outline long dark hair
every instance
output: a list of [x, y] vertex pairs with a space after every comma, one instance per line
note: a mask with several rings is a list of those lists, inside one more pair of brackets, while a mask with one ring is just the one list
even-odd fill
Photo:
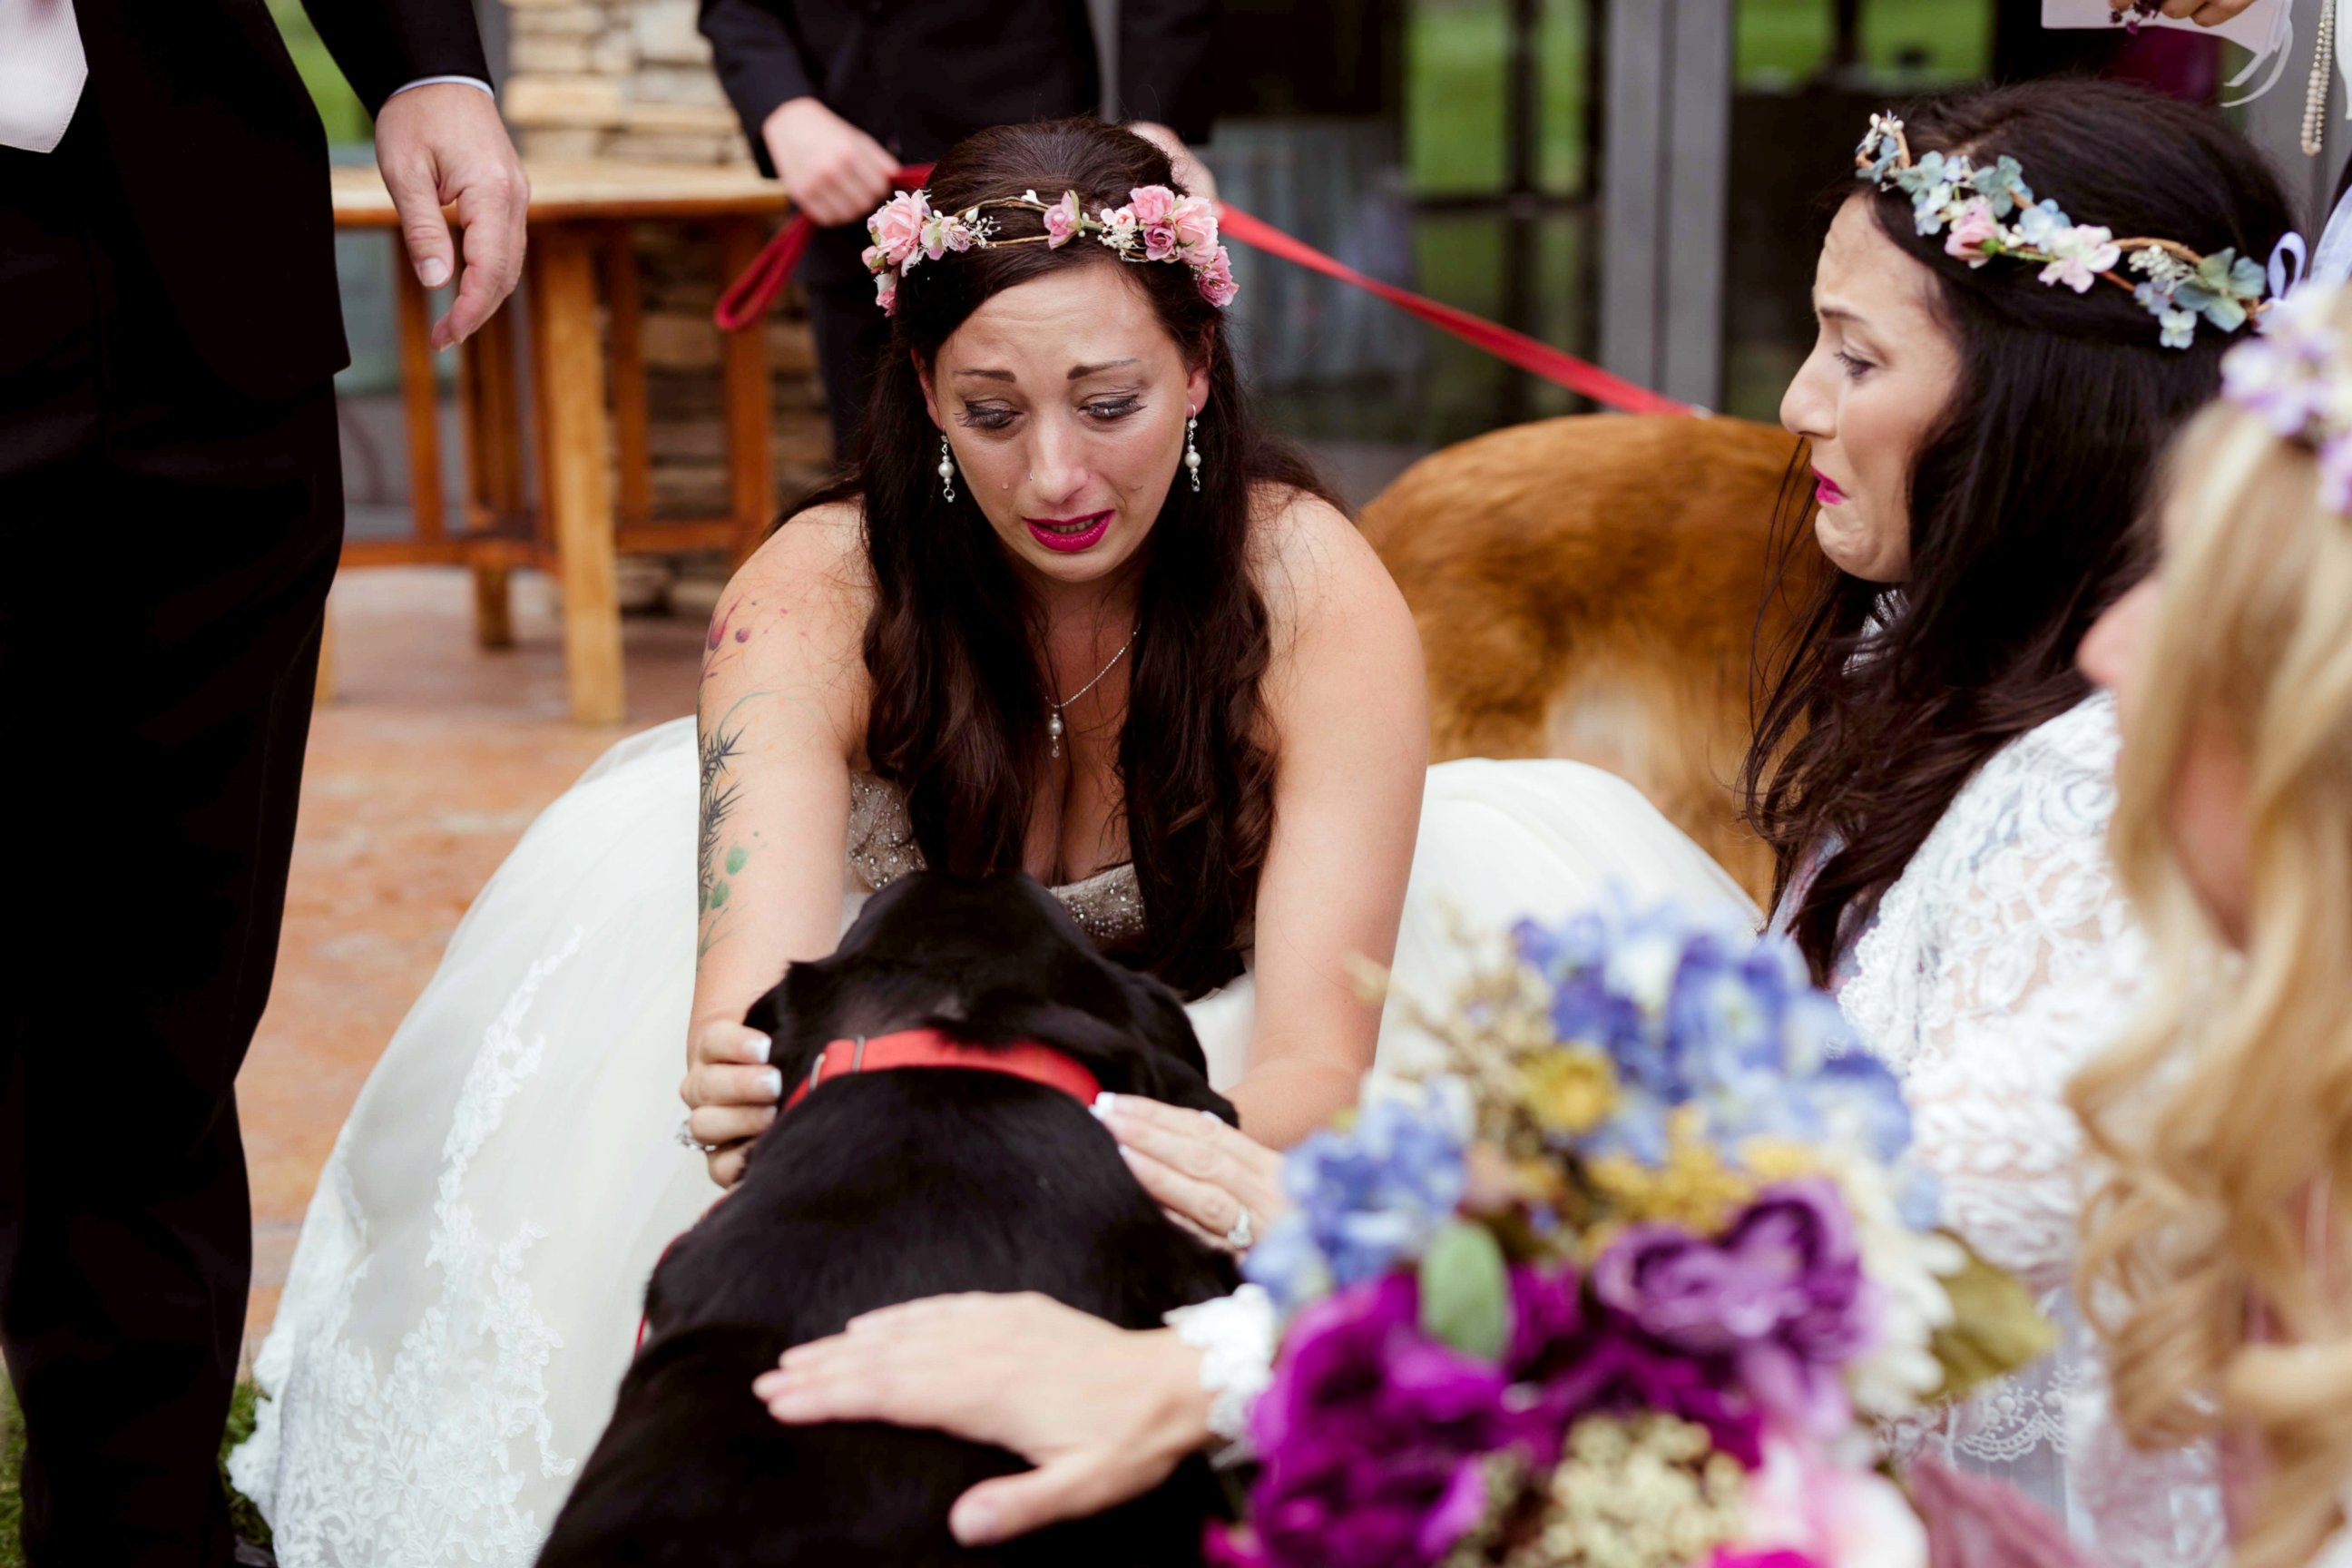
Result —
[[[2219, 359], [2237, 336], [2201, 324], [2189, 349], [2160, 347], [2158, 321], [2125, 290], [2101, 279], [2085, 294], [2038, 282], [2038, 266], [2000, 259], [1977, 269], [1944, 253], [1945, 236], [1918, 236], [1909, 197], [1845, 178], [1828, 197], [1832, 209], [1856, 193], [1869, 200], [1881, 231], [1935, 273], [1937, 313], [1958, 347], [1961, 370], [1950, 401], [1915, 456], [1910, 480], [1910, 575], [1897, 592], [1841, 573], [1832, 574], [1770, 665], [1782, 671], [1767, 696], [1742, 779], [1749, 821], [1777, 855], [1776, 902], [1806, 856], [1827, 852], [1788, 922], [1818, 979], [1827, 978], [1843, 942], [1873, 910], [1973, 773], [2009, 741], [2074, 707], [2090, 692], [2073, 658], [2087, 626], [2147, 569], [2143, 528], [2162, 443], [2219, 388]], [[2262, 260], [2294, 221], [2286, 195], [2260, 154], [2212, 113], [2119, 84], [2069, 79], [1962, 93], [1920, 103], [1903, 113], [1911, 152], [2016, 157], [2037, 196], [2054, 199], [2075, 222]], [[1813, 549], [1808, 507], [1781, 508], [1785, 552]]]
[[[1032, 805], [1047, 774], [1041, 617], [967, 489], [947, 502], [935, 472], [939, 437], [926, 413], [917, 364], [930, 365], [945, 340], [989, 297], [1063, 268], [1111, 265], [1144, 293], [1191, 364], [1207, 366], [1211, 390], [1198, 426], [1202, 489], [1173, 483], [1145, 546], [1127, 710], [1118, 751], [1126, 827], [1148, 931], [1134, 962], [1190, 995], [1233, 977], [1272, 831], [1275, 759], [1259, 688], [1270, 658], [1269, 615], [1252, 575], [1251, 530], [1271, 497], [1293, 490], [1332, 499], [1305, 460], [1254, 423], [1227, 345], [1222, 313], [1201, 296], [1188, 267], [1128, 264], [1098, 243], [994, 247], [922, 264], [899, 282], [890, 348], [877, 377], [850, 475], [807, 503], [858, 498], [876, 595], [863, 651], [873, 686], [866, 743], [870, 766], [904, 790], [917, 842], [929, 866], [969, 876], [1021, 867]], [[1125, 204], [1132, 187], [1174, 184], [1168, 157], [1146, 139], [1089, 119], [985, 129], [957, 144], [938, 163], [928, 186], [940, 211], [1036, 190], [1046, 202], [1075, 190], [1087, 212]], [[1001, 238], [1044, 232], [1039, 215], [995, 208]]]

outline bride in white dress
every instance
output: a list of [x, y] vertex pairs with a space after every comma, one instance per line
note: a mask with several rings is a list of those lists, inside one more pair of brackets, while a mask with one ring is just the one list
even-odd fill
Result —
[[[2209, 1447], [2146, 1454], [2129, 1447], [2108, 1409], [2098, 1348], [2073, 1302], [2079, 1222], [2092, 1176], [2063, 1090], [2074, 1072], [2116, 1039], [2139, 1000], [2146, 952], [2105, 853], [2116, 739], [2113, 705], [2074, 668], [2074, 652], [2095, 616], [2139, 574], [2134, 521], [2148, 510], [2162, 441], [2220, 387], [2219, 356], [2234, 338], [2208, 321], [2181, 350], [2130, 291], [2102, 283], [2079, 292], [2034, 261], [1959, 256], [1893, 179], [1855, 187], [1832, 224], [1815, 281], [1820, 340], [1783, 399], [1782, 422], [1810, 441], [1818, 486], [1813, 534], [1839, 569], [1763, 713], [1749, 780], [1753, 813], [1783, 868], [1775, 924], [1794, 935], [1865, 1044], [1902, 1077], [1919, 1156], [1939, 1177], [1945, 1225], [2033, 1288], [2063, 1332], [2053, 1355], [1892, 1437], [1898, 1458], [1927, 1452], [2009, 1484], [2053, 1512], [2096, 1562], [2120, 1568], [2208, 1568], [2227, 1552], [2216, 1462]], [[1202, 1360], [1119, 1350], [1136, 1410], [1109, 1408], [1098, 1376], [1079, 1405], [1080, 1367], [1042, 1379], [1029, 1346], [1073, 1337], [1053, 1310], [1006, 1299], [894, 1316], [891, 1329], [826, 1342], [806, 1366], [761, 1380], [781, 1419], [876, 1418], [937, 1426], [1055, 1460], [1055, 1477], [1144, 1486], [1157, 1479], [1126, 1456], [1173, 1447], [1140, 1411], [1197, 1412], [1154, 1378], [1198, 1379]], [[1968, 153], [1990, 170], [2013, 157], [2037, 195], [2118, 236], [2158, 236], [2207, 254], [2266, 255], [2292, 215], [2262, 156], [2211, 115], [2119, 86], [2071, 81], [1958, 95], [1908, 116], [1908, 155]], [[1034, 1527], [1077, 1493], [1063, 1480], [990, 1483], [995, 1530]]]
[[[1354, 960], [1389, 961], [1413, 991], [1444, 992], [1459, 966], [1451, 922], [1558, 915], [1615, 887], [1636, 898], [1746, 901], [1727, 877], [1618, 779], [1567, 763], [1425, 764], [1426, 702], [1410, 616], [1369, 549], [1297, 465], [1251, 427], [1217, 319], [1231, 288], [1206, 211], [1170, 194], [1165, 157], [1128, 133], [1066, 124], [984, 132], [940, 163], [932, 187], [954, 212], [983, 201], [989, 230], [946, 236], [903, 204], [877, 219], [877, 247], [915, 258], [891, 273], [900, 349], [877, 389], [857, 487], [783, 527], [740, 573], [712, 624], [698, 714], [621, 742], [539, 818], [478, 900], [362, 1094], [322, 1174], [256, 1377], [268, 1398], [230, 1473], [269, 1521], [287, 1568], [528, 1563], [610, 1411], [656, 1256], [733, 1178], [781, 1089], [740, 1017], [792, 960], [825, 953], [869, 891], [919, 864], [1024, 867], [1054, 888], [1095, 938], [1186, 990], [1215, 1078], [1261, 1142], [1286, 1144], [1349, 1100], [1376, 1052], [1401, 1039], [1355, 987]], [[1136, 226], [1047, 239], [1122, 201]]]

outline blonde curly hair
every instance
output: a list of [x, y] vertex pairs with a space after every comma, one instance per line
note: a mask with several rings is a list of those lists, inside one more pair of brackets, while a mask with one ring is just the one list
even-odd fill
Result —
[[[2345, 1220], [2352, 1201], [2352, 521], [2322, 508], [2316, 457], [2226, 402], [2202, 413], [2177, 444], [2165, 521], [2163, 585], [2127, 729], [2111, 846], [2157, 954], [2152, 1001], [2124, 1043], [2078, 1077], [2070, 1099], [2111, 1171], [2088, 1209], [2079, 1283], [2087, 1316], [2108, 1342], [2115, 1415], [2137, 1443], [2167, 1447], [2209, 1432], [2259, 1439], [2268, 1477], [2239, 1526], [2236, 1568], [2284, 1568], [2306, 1562], [2341, 1519], [2340, 1500], [2352, 1478], [2352, 1316], [2338, 1285], [2352, 1259]], [[2171, 828], [2171, 795], [2193, 729], [2217, 721], [2242, 752], [2250, 785], [2246, 942], [2234, 952], [2193, 890]], [[2352, 342], [2352, 294], [2329, 305], [2326, 321]]]

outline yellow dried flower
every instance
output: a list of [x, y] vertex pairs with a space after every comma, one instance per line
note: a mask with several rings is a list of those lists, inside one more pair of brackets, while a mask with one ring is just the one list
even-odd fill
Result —
[[1579, 1421], [1569, 1436], [1566, 1455], [1544, 1488], [1545, 1514], [1538, 1531], [1507, 1557], [1507, 1568], [1683, 1568], [1706, 1560], [1715, 1548], [1738, 1538], [1746, 1516], [1746, 1478], [1738, 1464], [1714, 1451], [1705, 1428], [1660, 1413], [1626, 1416], [1591, 1415]]
[[1613, 1065], [1604, 1054], [1588, 1046], [1570, 1045], [1537, 1055], [1521, 1070], [1523, 1099], [1536, 1122], [1546, 1131], [1580, 1136], [1600, 1125], [1615, 1110], [1619, 1086]]
[[1796, 1178], [1829, 1173], [1817, 1152], [1801, 1143], [1787, 1140], [1759, 1137], [1748, 1140], [1740, 1145], [1738, 1152], [1742, 1166], [1762, 1185], [1770, 1185]]
[[[1607, 1204], [1617, 1225], [1654, 1220], [1678, 1224], [1706, 1237], [1721, 1231], [1753, 1199], [1759, 1184], [1742, 1171], [1726, 1164], [1703, 1134], [1703, 1118], [1696, 1107], [1683, 1106], [1668, 1114], [1668, 1151], [1664, 1163], [1654, 1168], [1624, 1155], [1596, 1158], [1587, 1166], [1590, 1179]], [[1587, 1243], [1589, 1251], [1597, 1251], [1607, 1244], [1597, 1236]]]

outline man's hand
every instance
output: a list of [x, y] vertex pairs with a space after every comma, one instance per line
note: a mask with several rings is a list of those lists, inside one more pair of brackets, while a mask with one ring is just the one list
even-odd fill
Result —
[[814, 97], [802, 97], [786, 101], [770, 113], [761, 128], [763, 142], [790, 198], [819, 226], [833, 226], [863, 220], [888, 196], [898, 161], [874, 138], [845, 121]]
[[[2202, 26], [2216, 26], [2232, 20], [2252, 7], [2259, 0], [2163, 0], [2160, 9], [2161, 15], [2168, 18], [2191, 20]], [[2130, 8], [2134, 0], [2108, 0], [2112, 9], [2120, 14]]]
[[437, 289], [451, 279], [455, 248], [442, 208], [453, 205], [463, 233], [463, 267], [457, 300], [430, 332], [434, 349], [450, 348], [478, 330], [515, 288], [524, 258], [528, 182], [493, 99], [468, 83], [435, 83], [398, 92], [384, 103], [375, 123], [378, 164], [401, 221], [404, 240], [418, 279], [427, 289]]
[[1214, 177], [1171, 128], [1160, 123], [1138, 121], [1130, 122], [1127, 128], [1160, 146], [1170, 157], [1176, 184], [1187, 193], [1213, 201], [1218, 194]]

